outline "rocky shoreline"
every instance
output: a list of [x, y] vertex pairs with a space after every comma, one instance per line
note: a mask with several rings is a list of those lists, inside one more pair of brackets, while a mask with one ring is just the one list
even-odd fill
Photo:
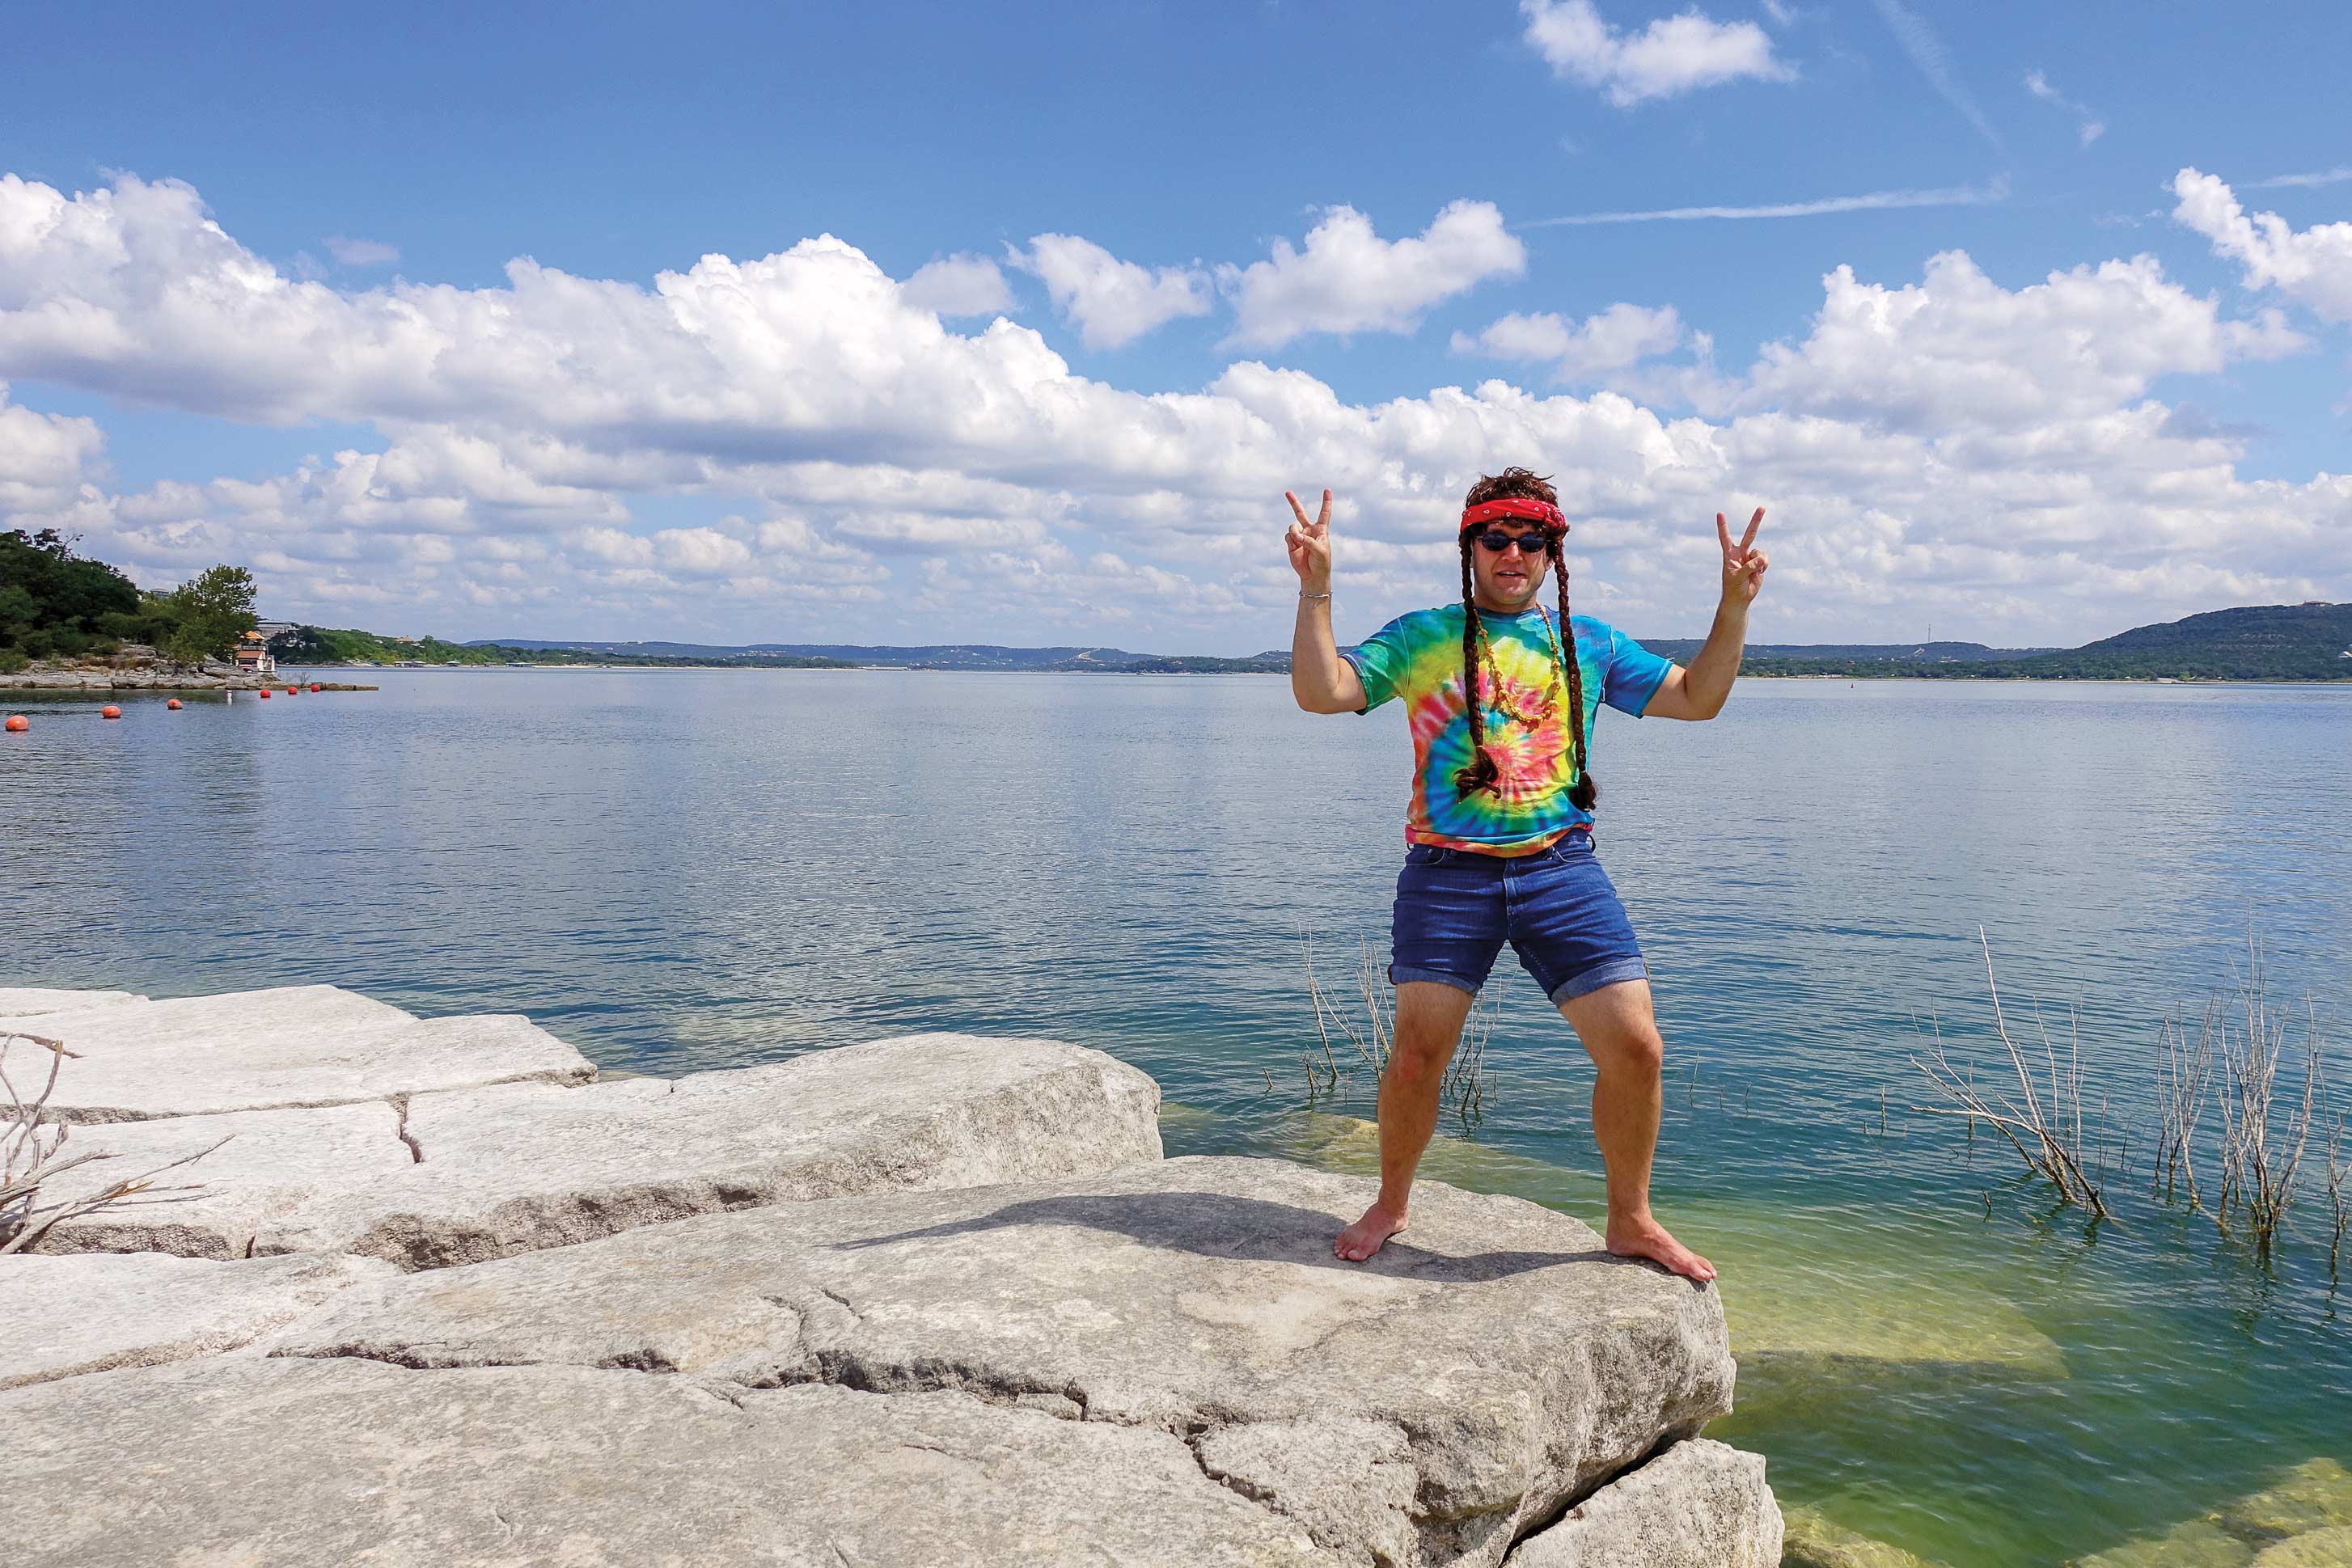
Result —
[[1366, 1266], [1339, 1263], [1328, 1242], [1372, 1184], [1273, 1159], [1161, 1156], [1155, 1082], [1104, 1053], [1060, 1042], [935, 1034], [851, 1044], [751, 1069], [604, 1081], [575, 1050], [518, 1016], [423, 1019], [329, 986], [157, 1001], [123, 994], [0, 989], [0, 1030], [58, 1040], [68, 1051], [47, 1111], [75, 1150], [114, 1155], [53, 1177], [59, 1197], [206, 1149], [164, 1179], [199, 1189], [63, 1222], [0, 1266], [0, 1408], [14, 1460], [0, 1523], [21, 1564], [323, 1563], [1265, 1564], [1771, 1568], [1783, 1533], [1761, 1459], [1698, 1436], [1730, 1406], [1735, 1375], [1718, 1292], [1608, 1255], [1588, 1226], [1528, 1201], [1428, 1185], [1408, 1232]]
[[[37, 661], [22, 671], [0, 673], [0, 692], [118, 691], [198, 692], [276, 690], [289, 685], [311, 686], [315, 677], [309, 673], [278, 671], [270, 676], [242, 673], [232, 665], [211, 662], [193, 670], [150, 656], [120, 654], [105, 658], [62, 661]], [[373, 685], [315, 682], [320, 691], [373, 691]]]

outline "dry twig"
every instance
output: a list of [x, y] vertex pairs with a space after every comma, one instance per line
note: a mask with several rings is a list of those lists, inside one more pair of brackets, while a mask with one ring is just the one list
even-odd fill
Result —
[[2070, 1045], [2070, 1064], [2062, 1070], [2045, 1028], [2041, 1030], [2047, 1072], [2046, 1092], [2038, 1090], [2024, 1051], [2015, 1043], [2007, 1026], [1987, 936], [1979, 930], [1997, 1035], [2010, 1058], [2019, 1086], [2016, 1099], [1996, 1092], [1989, 1098], [1948, 1061], [1938, 1026], [1930, 1037], [1927, 1061], [1914, 1055], [1910, 1061], [1954, 1104], [1912, 1107], [1920, 1113], [1963, 1116], [1971, 1127], [1979, 1120], [2001, 1132], [2031, 1170], [2050, 1182], [2064, 1203], [2079, 1205], [2101, 1219], [2111, 1218], [2099, 1183], [2086, 1167], [2083, 1156], [2082, 1068], [2078, 1040]]
[[[44, 1120], [45, 1107], [55, 1088], [63, 1060], [72, 1055], [59, 1041], [29, 1034], [0, 1033], [0, 1090], [6, 1093], [8, 1105], [0, 1114], [0, 1256], [25, 1251], [59, 1222], [106, 1210], [187, 1200], [202, 1189], [197, 1186], [156, 1188], [153, 1179], [166, 1172], [193, 1163], [227, 1141], [226, 1136], [206, 1148], [79, 1197], [44, 1204], [39, 1200], [43, 1184], [84, 1165], [118, 1156], [102, 1151], [65, 1155], [70, 1126]], [[24, 1099], [6, 1072], [7, 1052], [20, 1041], [48, 1052], [47, 1071], [40, 1091], [28, 1102]]]

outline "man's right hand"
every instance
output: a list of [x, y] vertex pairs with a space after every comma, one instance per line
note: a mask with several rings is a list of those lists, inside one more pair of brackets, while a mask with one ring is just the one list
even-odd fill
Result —
[[1285, 535], [1290, 562], [1300, 580], [1302, 592], [1324, 593], [1329, 591], [1331, 572], [1331, 548], [1328, 535], [1332, 508], [1332, 492], [1327, 487], [1322, 492], [1320, 511], [1311, 523], [1299, 499], [1292, 491], [1285, 494], [1297, 520]]

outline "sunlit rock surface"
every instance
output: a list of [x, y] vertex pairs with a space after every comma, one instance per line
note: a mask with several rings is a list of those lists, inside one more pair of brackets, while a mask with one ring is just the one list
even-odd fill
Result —
[[528, 1084], [410, 1100], [404, 1131], [418, 1162], [390, 1177], [321, 1197], [262, 1231], [257, 1251], [349, 1250], [386, 1258], [406, 1268], [438, 1268], [570, 1244], [685, 1216], [879, 1190], [957, 1187], [1105, 1170], [1160, 1156], [1154, 1081], [1105, 1053], [1055, 1042], [933, 1033], [830, 1050], [765, 1066], [571, 1089]]
[[593, 1081], [595, 1070], [576, 1050], [517, 1015], [490, 1015], [421, 1019], [383, 1003], [331, 986], [308, 986], [157, 1001], [130, 1001], [37, 1014], [18, 1022], [75, 1053], [45, 1110], [47, 1120], [101, 1123], [291, 1107], [326, 1106], [526, 1080], [571, 1084]]
[[1370, 1200], [1372, 1184], [1267, 1160], [1193, 1157], [1057, 1183], [926, 1195], [876, 1195], [699, 1218], [456, 1270], [417, 1274], [354, 1293], [274, 1343], [275, 1354], [371, 1358], [427, 1368], [548, 1364], [655, 1368], [741, 1388], [823, 1382], [887, 1394], [948, 1389], [1066, 1417], [1184, 1434], [1207, 1469], [1350, 1560], [1497, 1563], [1517, 1537], [1650, 1451], [1664, 1435], [1688, 1436], [1729, 1406], [1733, 1375], [1717, 1294], [1646, 1265], [1608, 1258], [1590, 1228], [1524, 1200], [1428, 1187], [1409, 1230], [1365, 1266], [1337, 1261], [1330, 1238]]
[[92, 1254], [68, 1257], [18, 1256], [0, 1258], [0, 1389], [110, 1370], [224, 1354], [283, 1328], [358, 1281], [396, 1271], [378, 1260], [319, 1255], [217, 1263], [151, 1253]]
[[1507, 1568], [1777, 1568], [1782, 1560], [1783, 1524], [1765, 1477], [1765, 1459], [1707, 1439], [1696, 1439], [1675, 1444], [1584, 1499], [1558, 1522], [1528, 1538], [1507, 1558]]
[[[46, 988], [0, 987], [0, 1030], [10, 1030], [36, 1016], [107, 1007], [121, 1003], [147, 1000], [145, 997], [127, 991]], [[36, 1034], [40, 1032], [37, 1027], [28, 1025]]]
[[252, 1254], [261, 1232], [330, 1194], [367, 1190], [413, 1167], [415, 1156], [400, 1137], [401, 1108], [381, 1100], [331, 1107], [266, 1111], [68, 1126], [62, 1154], [100, 1153], [107, 1156], [69, 1169], [43, 1185], [44, 1201], [83, 1197], [152, 1171], [161, 1171], [150, 1191], [125, 1204], [56, 1224], [33, 1247], [37, 1252], [156, 1251], [205, 1259], [243, 1259]]
[[[11, 1565], [421, 1563], [1295, 1564], [1607, 1563], [1769, 1563], [1780, 1526], [1756, 1460], [1696, 1437], [1730, 1405], [1734, 1371], [1717, 1291], [1606, 1254], [1583, 1223], [1527, 1200], [1424, 1184], [1411, 1228], [1366, 1265], [1338, 1261], [1330, 1239], [1370, 1197], [1372, 1181], [1273, 1159], [1160, 1159], [1157, 1084], [1102, 1053], [1053, 1042], [919, 1035], [689, 1078], [387, 1088], [361, 1046], [406, 1039], [421, 1021], [324, 987], [193, 1005], [128, 1001], [58, 1011], [90, 1053], [64, 1061], [60, 1082], [112, 1051], [103, 1092], [80, 1092], [69, 1144], [118, 1156], [84, 1169], [111, 1180], [207, 1148], [163, 1181], [200, 1185], [193, 1197], [75, 1221], [49, 1238], [65, 1255], [0, 1259], [0, 1284], [18, 1315], [0, 1352], [0, 1412], [21, 1463], [0, 1498]], [[143, 1051], [164, 1082], [253, 1110], [171, 1109], [122, 1066]], [[296, 1107], [279, 1102], [334, 1083], [354, 1099]]]

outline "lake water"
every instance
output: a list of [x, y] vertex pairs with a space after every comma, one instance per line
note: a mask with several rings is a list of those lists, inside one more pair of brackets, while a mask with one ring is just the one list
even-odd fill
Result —
[[[1655, 1201], [1664, 1218], [1719, 1264], [1741, 1364], [1740, 1408], [1718, 1435], [1767, 1454], [1780, 1499], [1953, 1568], [2069, 1562], [2229, 1504], [2316, 1458], [2352, 1463], [2352, 1331], [2330, 1289], [2318, 1194], [2270, 1267], [2148, 1197], [2144, 1155], [2157, 1022], [2227, 982], [2252, 920], [2273, 989], [2352, 1024], [2352, 689], [1754, 681], [1712, 725], [1601, 719], [1600, 848], [1651, 955], [1671, 1078]], [[835, 672], [390, 671], [378, 692], [187, 705], [133, 698], [110, 725], [87, 699], [15, 704], [35, 725], [0, 747], [0, 981], [190, 992], [330, 979], [419, 1011], [525, 1011], [606, 1066], [661, 1073], [754, 1063], [909, 1029], [1045, 1034], [1109, 1050], [1160, 1080], [1170, 1153], [1275, 1153], [1350, 1170], [1373, 1168], [1369, 1073], [1307, 1105], [1302, 931], [1343, 991], [1362, 941], [1383, 957], [1410, 758], [1401, 715], [1305, 716], [1280, 679]], [[1993, 1074], [1979, 925], [2014, 1008], [2077, 1015], [2092, 1092], [2136, 1127], [2110, 1190], [2117, 1223], [2094, 1230], [2021, 1180], [2008, 1148], [1920, 1113], [1914, 1018], [1939, 1017], [1954, 1054]], [[1507, 952], [1497, 968], [1486, 1114], [1475, 1127], [1449, 1116], [1428, 1174], [1601, 1217], [1583, 1055]]]

